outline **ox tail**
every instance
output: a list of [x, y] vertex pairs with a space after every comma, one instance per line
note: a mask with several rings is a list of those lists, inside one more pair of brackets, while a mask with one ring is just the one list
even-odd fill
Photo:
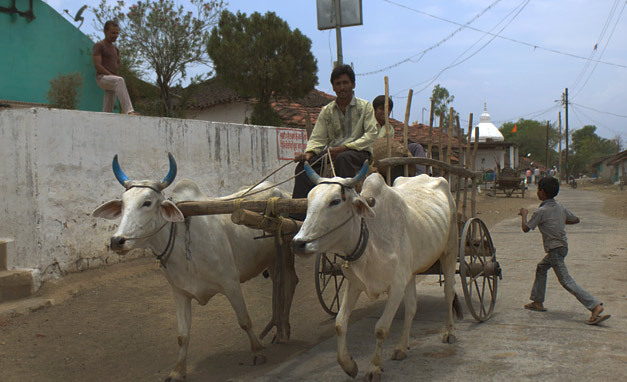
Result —
[[455, 313], [457, 320], [462, 320], [463, 318], [463, 314], [462, 307], [459, 301], [459, 299], [457, 293], [455, 293], [453, 301], [453, 309]]

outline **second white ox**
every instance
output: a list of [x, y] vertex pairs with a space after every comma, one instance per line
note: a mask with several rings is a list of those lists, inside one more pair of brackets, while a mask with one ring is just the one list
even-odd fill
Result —
[[[248, 335], [253, 355], [253, 364], [265, 363], [261, 342], [253, 331], [240, 285], [265, 270], [274, 271], [275, 251], [273, 240], [254, 240], [254, 236], [260, 232], [232, 223], [227, 215], [196, 216], [185, 219], [181, 211], [176, 207], [175, 202], [188, 201], [217, 200], [205, 196], [194, 182], [184, 179], [176, 184], [168, 201], [161, 191], [172, 183], [176, 175], [176, 163], [170, 154], [170, 173], [161, 181], [132, 181], [121, 171], [116, 155], [113, 162], [113, 170], [117, 179], [126, 189], [121, 200], [114, 200], [106, 203], [94, 211], [93, 216], [111, 219], [122, 218], [121, 223], [111, 239], [110, 248], [119, 253], [125, 253], [134, 248], [141, 247], [148, 248], [160, 254], [158, 258], [164, 266], [163, 271], [172, 288], [178, 325], [179, 354], [175, 367], [166, 380], [171, 381], [183, 380], [186, 375], [186, 359], [190, 337], [191, 315], [191, 300], [195, 299], [203, 306], [217, 293], [225, 294], [235, 311], [239, 325]], [[254, 195], [251, 199], [267, 199], [271, 197], [290, 197], [286, 193], [263, 182], [258, 188], [268, 190]], [[296, 273], [288, 270], [286, 276], [286, 303], [289, 310], [297, 280]], [[233, 200], [241, 192], [218, 199]]]
[[[338, 339], [337, 360], [345, 372], [353, 378], [358, 374], [358, 366], [347, 350], [346, 337], [349, 317], [362, 291], [373, 300], [383, 293], [389, 294], [383, 313], [375, 327], [376, 349], [366, 376], [367, 381], [380, 380], [382, 362], [381, 357], [383, 341], [388, 335], [391, 322], [401, 302], [405, 304], [405, 317], [400, 341], [393, 354], [392, 359], [399, 360], [406, 358], [410, 328], [417, 306], [415, 275], [426, 270], [439, 260], [445, 277], [445, 292], [447, 311], [443, 342], [451, 343], [455, 341], [453, 314], [453, 304], [461, 315], [455, 296], [454, 285], [458, 238], [455, 204], [449, 189], [448, 182], [443, 178], [433, 178], [426, 175], [410, 178], [397, 178], [393, 187], [387, 186], [381, 174], [373, 174], [366, 179], [360, 195], [353, 188], [365, 176], [368, 164], [364, 164], [360, 173], [354, 179], [332, 178], [321, 178], [306, 164], [307, 174], [317, 186], [312, 189], [308, 196], [307, 216], [299, 232], [293, 239], [292, 248], [297, 253], [310, 255], [325, 252], [336, 253], [346, 257], [347, 263], [343, 268], [347, 283], [335, 326]], [[377, 203], [372, 209], [367, 203], [364, 197], [373, 197]]]

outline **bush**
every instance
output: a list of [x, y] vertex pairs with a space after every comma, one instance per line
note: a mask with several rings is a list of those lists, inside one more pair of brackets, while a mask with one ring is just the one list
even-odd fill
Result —
[[83, 79], [81, 73], [77, 72], [65, 75], [58, 74], [60, 75], [50, 81], [50, 88], [46, 96], [49, 102], [49, 106], [53, 108], [66, 109], [74, 110], [78, 108], [80, 101], [82, 91]]

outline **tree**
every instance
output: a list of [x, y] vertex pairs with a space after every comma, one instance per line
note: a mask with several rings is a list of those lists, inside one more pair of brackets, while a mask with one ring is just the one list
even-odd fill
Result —
[[318, 82], [317, 74], [317, 62], [311, 51], [311, 40], [296, 29], [290, 30], [289, 25], [273, 12], [268, 12], [263, 16], [256, 12], [248, 17], [239, 11], [236, 15], [226, 10], [221, 14], [218, 26], [213, 29], [207, 45], [207, 50], [213, 62], [216, 75], [219, 79], [228, 84], [241, 95], [258, 99], [251, 117], [252, 124], [258, 124], [276, 126], [280, 125], [280, 119], [272, 109], [270, 104], [272, 97], [298, 98], [307, 95]]
[[76, 72], [65, 75], [60, 75], [50, 81], [50, 88], [48, 91], [46, 96], [49, 102], [50, 107], [54, 108], [74, 110], [79, 107], [83, 81], [81, 73]]
[[[433, 89], [432, 93], [431, 100], [435, 101], [434, 106], [434, 114], [440, 118], [443, 126], [447, 129], [449, 126], [449, 106], [454, 100], [454, 96], [450, 94], [446, 88], [442, 87], [438, 84], [436, 84]], [[453, 109], [453, 118], [459, 114]]]
[[106, 20], [116, 20], [120, 26], [120, 34], [118, 44], [123, 59], [127, 60], [129, 68], [151, 69], [156, 76], [156, 81], [160, 91], [164, 109], [168, 116], [172, 115], [172, 98], [171, 89], [175, 81], [185, 78], [187, 67], [192, 64], [209, 64], [208, 55], [204, 48], [209, 38], [209, 31], [216, 23], [217, 17], [224, 5], [223, 0], [190, 0], [191, 5], [195, 8], [195, 12], [188, 11], [181, 5], [176, 8], [173, 0], [151, 0], [139, 1], [125, 10], [125, 1], [118, 1], [114, 7], [108, 6], [106, 0], [102, 0], [98, 8], [93, 8], [96, 19], [95, 24], [101, 31]]
[[601, 158], [618, 153], [619, 149], [618, 143], [614, 140], [607, 139], [599, 137], [595, 132], [597, 127], [593, 125], [587, 125], [571, 133], [572, 141], [573, 157], [569, 166], [571, 172], [577, 174], [588, 173], [594, 170], [590, 165]]
[[[533, 161], [543, 164], [546, 164], [546, 136], [547, 122], [523, 119], [522, 118], [515, 122], [507, 122], [503, 124], [499, 130], [503, 134], [505, 141], [518, 143], [519, 148], [519, 152], [523, 157], [529, 154]], [[554, 127], [549, 124], [549, 152], [550, 158], [549, 166], [556, 165], [559, 163], [559, 157], [557, 151], [553, 150], [559, 141], [559, 131]], [[512, 132], [515, 125], [516, 131]]]

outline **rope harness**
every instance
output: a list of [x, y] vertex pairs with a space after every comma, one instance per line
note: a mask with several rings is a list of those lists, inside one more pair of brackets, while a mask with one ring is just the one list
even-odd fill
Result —
[[[369, 231], [364, 218], [361, 218], [360, 229], [360, 235], [357, 243], [354, 249], [349, 255], [345, 256], [338, 254], [338, 256], [346, 261], [345, 265], [346, 267], [348, 262], [352, 262], [358, 260], [364, 253], [368, 243], [369, 237]], [[310, 243], [334, 232], [349, 222], [355, 216], [355, 212], [351, 208], [351, 213], [349, 217], [341, 223], [332, 229], [312, 239], [306, 241], [306, 243]], [[322, 181], [317, 184], [335, 184], [341, 186], [341, 192], [342, 200], [346, 202], [346, 193], [345, 189], [353, 189], [339, 182]]]
[[[177, 229], [176, 225], [173, 221], [171, 224], [169, 236], [168, 241], [164, 250], [158, 255], [156, 255], [153, 250], [153, 254], [160, 265], [164, 268], [166, 268], [166, 264], [172, 252], [174, 245]], [[125, 240], [141, 240], [149, 238], [155, 235], [161, 231], [168, 223], [167, 221], [162, 225], [155, 231], [147, 235], [139, 237], [135, 237], [125, 238]], [[186, 256], [191, 256], [188, 245], [189, 239], [189, 226], [188, 219], [186, 219]], [[127, 189], [127, 191], [133, 188], [147, 188], [152, 190], [161, 195], [162, 192], [153, 187], [145, 185], [133, 185]]]

